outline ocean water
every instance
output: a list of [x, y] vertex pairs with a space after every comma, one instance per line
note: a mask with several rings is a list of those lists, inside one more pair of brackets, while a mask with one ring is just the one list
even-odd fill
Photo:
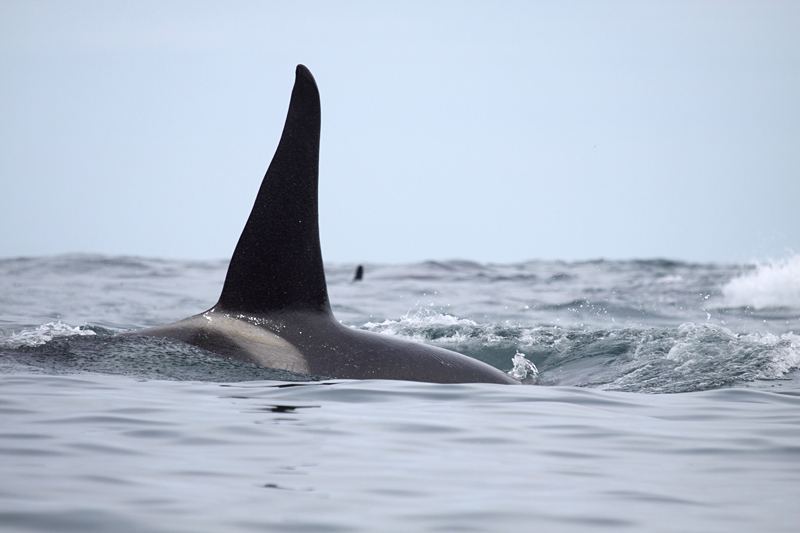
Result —
[[524, 378], [527, 385], [446, 385], [385, 381], [346, 381], [278, 372], [228, 360], [170, 340], [115, 337], [116, 332], [171, 322], [209, 308], [217, 299], [228, 263], [79, 255], [0, 259], [0, 531], [532, 531], [797, 531], [800, 513], [800, 256], [763, 264], [735, 265], [656, 260], [484, 264], [462, 261], [366, 266], [362, 282], [351, 282], [356, 265], [328, 265], [329, 293], [337, 319], [353, 327], [409, 338], [459, 351]]

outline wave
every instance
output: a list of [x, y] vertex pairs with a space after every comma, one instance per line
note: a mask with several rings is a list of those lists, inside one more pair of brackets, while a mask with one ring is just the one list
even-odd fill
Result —
[[34, 347], [43, 345], [57, 338], [77, 336], [93, 336], [97, 333], [85, 326], [77, 327], [73, 327], [59, 321], [54, 323], [47, 323], [41, 325], [35, 329], [24, 329], [18, 332], [11, 332], [7, 338], [0, 339], [0, 347], [14, 348], [27, 347]]
[[756, 264], [755, 269], [729, 281], [723, 288], [724, 305], [731, 307], [746, 307], [756, 309], [773, 308], [777, 307], [800, 308], [800, 255], [795, 254], [790, 257], [782, 260]]
[[790, 333], [779, 335], [768, 333], [737, 334], [720, 325], [687, 323], [674, 327], [657, 327], [612, 329], [598, 328], [568, 329], [550, 326], [531, 326], [506, 323], [494, 324], [479, 324], [471, 320], [442, 314], [427, 308], [393, 320], [365, 324], [361, 329], [403, 337], [448, 348], [483, 361], [508, 372], [519, 371], [522, 354], [536, 372], [536, 382], [545, 385], [570, 385], [631, 392], [668, 393], [706, 390], [763, 380], [783, 380], [800, 367], [800, 336]]

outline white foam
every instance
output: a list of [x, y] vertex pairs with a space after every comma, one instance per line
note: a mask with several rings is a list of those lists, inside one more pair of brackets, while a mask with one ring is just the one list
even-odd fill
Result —
[[773, 351], [772, 360], [770, 364], [760, 372], [757, 378], [762, 379], [779, 379], [784, 377], [790, 372], [800, 367], [800, 336], [791, 333], [787, 333], [777, 337], [771, 334], [764, 334], [758, 341], [763, 346], [767, 347]]
[[29, 347], [33, 347], [42, 345], [58, 337], [83, 336], [97, 335], [94, 331], [77, 327], [72, 327], [59, 321], [56, 323], [49, 323], [41, 325], [35, 329], [24, 329], [17, 333], [12, 333], [8, 338], [3, 341], [3, 344], [10, 348]]
[[780, 261], [757, 264], [755, 271], [743, 275], [730, 281], [722, 289], [725, 305], [732, 307], [750, 307], [756, 309], [775, 307], [785, 307], [800, 308], [800, 255], [796, 254], [788, 258]]
[[398, 320], [392, 320], [388, 319], [381, 323], [368, 322], [362, 327], [366, 330], [389, 335], [405, 337], [420, 342], [430, 342], [425, 331], [431, 328], [449, 328], [447, 338], [448, 342], [461, 342], [468, 339], [468, 333], [479, 327], [474, 321], [440, 313], [434, 310], [421, 308], [414, 312], [409, 311]]

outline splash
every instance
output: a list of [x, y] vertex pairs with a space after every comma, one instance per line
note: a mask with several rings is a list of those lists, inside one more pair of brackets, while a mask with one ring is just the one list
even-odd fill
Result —
[[13, 333], [6, 339], [2, 341], [2, 345], [9, 348], [34, 347], [43, 345], [57, 337], [88, 336], [96, 335], [95, 331], [82, 327], [72, 327], [59, 321], [56, 323], [49, 323], [41, 325], [35, 329], [24, 329], [17, 333]]
[[517, 352], [512, 359], [513, 369], [507, 373], [512, 377], [526, 384], [532, 384], [538, 382], [539, 373], [538, 369], [532, 362], [527, 359], [523, 353]]
[[757, 264], [755, 270], [732, 280], [723, 287], [723, 294], [726, 305], [732, 307], [748, 307], [756, 309], [779, 307], [800, 308], [800, 255], [796, 254], [788, 258], [780, 261]]

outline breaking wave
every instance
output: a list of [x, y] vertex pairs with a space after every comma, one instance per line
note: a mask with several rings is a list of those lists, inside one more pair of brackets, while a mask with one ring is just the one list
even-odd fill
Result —
[[732, 307], [747, 307], [757, 309], [780, 307], [800, 308], [800, 255], [796, 254], [784, 260], [757, 264], [755, 269], [729, 281], [722, 289], [725, 305]]
[[0, 339], [0, 346], [9, 348], [32, 347], [44, 345], [54, 339], [62, 337], [83, 336], [93, 336], [97, 333], [87, 327], [73, 327], [59, 321], [54, 323], [49, 323], [41, 325], [35, 329], [24, 329], [18, 332], [12, 332], [6, 339]]
[[720, 325], [686, 323], [678, 327], [627, 328], [619, 329], [566, 329], [557, 327], [504, 324], [479, 324], [471, 320], [442, 314], [428, 309], [423, 309], [394, 320], [366, 324], [360, 329], [403, 337], [440, 346], [463, 353], [509, 372], [519, 372], [522, 355], [536, 371], [536, 382], [546, 385], [571, 385], [632, 392], [667, 393], [705, 390], [762, 380], [781, 380], [800, 367], [800, 336], [790, 332], [780, 335], [757, 332], [739, 335]]

